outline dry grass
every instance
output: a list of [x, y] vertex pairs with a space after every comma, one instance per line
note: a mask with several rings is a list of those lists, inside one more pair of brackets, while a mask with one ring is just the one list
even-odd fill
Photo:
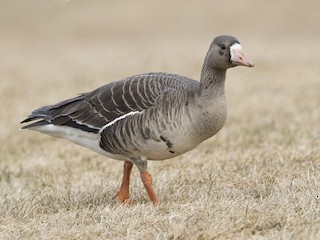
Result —
[[[0, 239], [243, 239], [317, 239], [320, 234], [320, 117], [319, 48], [320, 32], [319, 1], [310, 1], [301, 5], [286, 1], [279, 3], [269, 1], [268, 6], [247, 0], [238, 5], [213, 1], [164, 1], [152, 4], [146, 1], [42, 1], [38, 0], [18, 1], [1, 1], [0, 70], [0, 120]], [[246, 54], [257, 64], [254, 69], [237, 68], [228, 71], [227, 90], [229, 113], [227, 124], [219, 134], [192, 151], [173, 160], [150, 163], [150, 171], [154, 176], [156, 190], [162, 200], [159, 206], [150, 205], [136, 169], [133, 173], [131, 191], [136, 204], [130, 208], [121, 205], [111, 198], [119, 186], [122, 172], [122, 163], [102, 157], [65, 141], [26, 131], [18, 131], [20, 121], [36, 107], [52, 103], [99, 86], [107, 82], [137, 73], [157, 70], [178, 73], [198, 78], [204, 55], [213, 36], [222, 33], [230, 33], [240, 37]]]

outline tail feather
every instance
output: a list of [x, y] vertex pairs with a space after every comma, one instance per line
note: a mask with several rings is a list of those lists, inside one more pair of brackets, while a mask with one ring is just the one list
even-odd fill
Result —
[[20, 122], [20, 124], [26, 123], [37, 119], [36, 117], [29, 117]]
[[80, 96], [60, 102], [54, 105], [47, 106], [41, 107], [35, 110], [24, 120], [20, 123], [28, 123], [33, 121], [37, 121], [22, 127], [21, 129], [25, 129], [41, 127], [41, 126], [51, 124], [59, 126], [68, 126], [73, 128], [77, 128], [89, 132], [98, 132], [100, 128], [90, 126], [85, 123], [81, 124], [78, 119], [74, 118], [73, 115], [79, 115], [78, 111], [82, 112], [83, 117], [88, 117], [91, 110], [87, 104], [83, 104], [85, 99], [84, 95], [80, 95]]
[[33, 128], [41, 126], [50, 124], [51, 123], [45, 120], [41, 120], [36, 122], [35, 122], [22, 127], [20, 128], [22, 129], [26, 129]]

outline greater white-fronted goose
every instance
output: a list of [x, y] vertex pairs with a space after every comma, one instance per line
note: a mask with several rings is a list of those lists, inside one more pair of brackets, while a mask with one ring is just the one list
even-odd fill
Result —
[[226, 69], [240, 65], [253, 67], [253, 63], [244, 56], [239, 42], [235, 37], [225, 35], [216, 37], [211, 44], [204, 61], [199, 82], [183, 76], [161, 72], [148, 73], [132, 76], [125, 79], [107, 84], [95, 90], [58, 103], [54, 105], [45, 106], [35, 110], [22, 123], [34, 121], [21, 128], [38, 131], [49, 135], [66, 139], [90, 149], [98, 153], [111, 158], [124, 161], [124, 172], [121, 187], [115, 196], [122, 202], [131, 202], [129, 195], [130, 174], [134, 163], [140, 171], [141, 179], [152, 202], [157, 203], [158, 199], [153, 188], [151, 175], [147, 171], [147, 160], [163, 160], [178, 156], [192, 149], [208, 138], [214, 135], [224, 126], [227, 114], [224, 88], [225, 84]]

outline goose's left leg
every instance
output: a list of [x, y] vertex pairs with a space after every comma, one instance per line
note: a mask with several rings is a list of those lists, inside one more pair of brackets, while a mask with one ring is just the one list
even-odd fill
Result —
[[133, 165], [133, 163], [129, 161], [125, 161], [124, 164], [124, 169], [122, 182], [120, 188], [118, 192], [116, 193], [115, 198], [118, 198], [121, 203], [125, 203], [132, 204], [132, 200], [129, 197], [129, 192], [130, 176]]
[[159, 203], [158, 202], [158, 199], [153, 187], [152, 180], [152, 176], [148, 173], [147, 168], [147, 160], [144, 158], [141, 157], [137, 158], [133, 158], [131, 159], [133, 163], [137, 166], [140, 172], [140, 176], [146, 190], [151, 201], [155, 204]]

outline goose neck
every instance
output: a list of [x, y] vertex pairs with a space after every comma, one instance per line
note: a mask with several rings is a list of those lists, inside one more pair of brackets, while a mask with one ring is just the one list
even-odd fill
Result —
[[211, 68], [205, 65], [204, 65], [202, 69], [200, 81], [199, 94], [201, 96], [224, 96], [224, 89], [226, 74], [226, 70], [224, 69], [219, 69]]

